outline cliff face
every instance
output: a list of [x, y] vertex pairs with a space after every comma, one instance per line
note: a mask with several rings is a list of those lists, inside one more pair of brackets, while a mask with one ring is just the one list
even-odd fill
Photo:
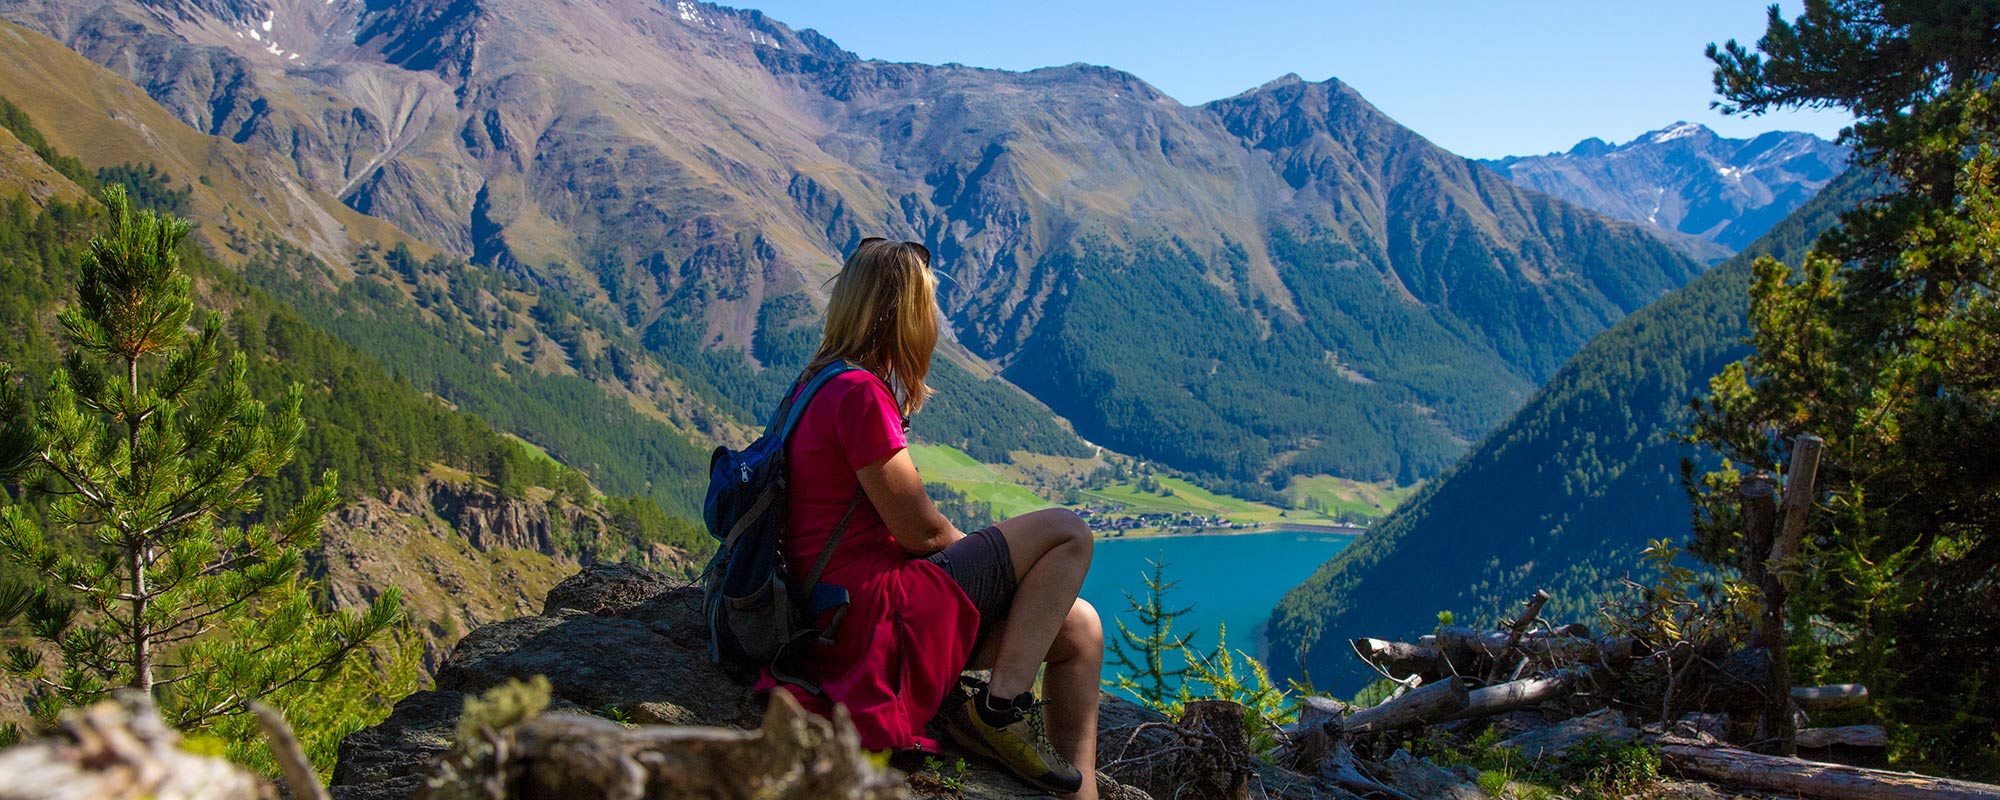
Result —
[[[324, 526], [321, 542], [309, 559], [337, 607], [360, 607], [390, 586], [400, 589], [406, 609], [426, 640], [424, 667], [434, 670], [443, 653], [467, 631], [489, 623], [538, 612], [544, 595], [562, 578], [600, 555], [595, 546], [608, 523], [596, 509], [503, 497], [469, 484], [431, 479], [406, 491], [392, 490], [383, 497], [362, 499], [337, 509]], [[658, 545], [640, 559], [677, 576], [696, 564], [683, 551]]]

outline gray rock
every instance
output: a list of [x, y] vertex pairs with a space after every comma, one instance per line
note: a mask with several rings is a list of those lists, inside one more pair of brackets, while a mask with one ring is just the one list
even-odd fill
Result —
[[549, 591], [542, 612], [542, 616], [554, 616], [564, 608], [595, 614], [624, 612], [664, 596], [683, 584], [658, 573], [634, 566], [615, 564], [593, 564], [559, 583]]
[[1485, 800], [1488, 796], [1477, 784], [1459, 773], [1441, 768], [1425, 760], [1414, 757], [1406, 751], [1399, 750], [1388, 759], [1374, 766], [1374, 777], [1390, 787], [1424, 800]]
[[1628, 725], [1623, 712], [1606, 708], [1544, 728], [1529, 731], [1501, 741], [1498, 746], [1518, 749], [1523, 757], [1530, 760], [1560, 757], [1588, 739], [1599, 738], [1623, 742], [1636, 741], [1641, 733]]

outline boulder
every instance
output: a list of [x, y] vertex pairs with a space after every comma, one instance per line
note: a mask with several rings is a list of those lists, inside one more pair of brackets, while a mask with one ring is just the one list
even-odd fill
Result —
[[[444, 659], [436, 674], [436, 688], [405, 697], [382, 724], [350, 734], [341, 744], [332, 790], [338, 800], [399, 800], [410, 797], [441, 757], [450, 751], [466, 698], [516, 679], [544, 675], [550, 683], [551, 712], [586, 712], [621, 722], [752, 729], [764, 718], [766, 703], [709, 662], [698, 588], [625, 564], [590, 565], [549, 592], [542, 615], [512, 619], [479, 627], [464, 637]], [[1168, 719], [1136, 705], [1105, 694], [1100, 709], [1100, 762], [1126, 759], [1100, 776], [1100, 793], [1109, 800], [1147, 800], [1148, 792], [1113, 780], [1138, 774], [1138, 756], [1178, 740]], [[945, 762], [964, 757], [969, 767], [956, 794], [916, 792], [916, 796], [976, 800], [1022, 800], [1046, 796], [975, 758], [947, 752]], [[1251, 784], [1271, 798], [1351, 798], [1325, 780], [1297, 775], [1259, 761], [1252, 764]]]

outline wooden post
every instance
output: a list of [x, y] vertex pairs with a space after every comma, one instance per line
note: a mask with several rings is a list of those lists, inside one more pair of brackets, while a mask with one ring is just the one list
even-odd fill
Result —
[[[1743, 479], [1738, 490], [1743, 528], [1739, 552], [1739, 566], [1746, 584], [1762, 589], [1768, 555], [1774, 535], [1776, 518], [1775, 496], [1776, 482], [1769, 472], [1760, 470]], [[1761, 630], [1764, 620], [1760, 618], [1752, 622]]]
[[1796, 720], [1792, 708], [1792, 685], [1784, 611], [1790, 589], [1796, 584], [1806, 522], [1813, 507], [1817, 471], [1824, 443], [1819, 437], [1803, 433], [1795, 438], [1790, 464], [1785, 475], [1782, 522], [1772, 542], [1759, 580], [1764, 596], [1763, 620], [1755, 635], [1756, 644], [1763, 649], [1767, 665], [1763, 704], [1757, 725], [1755, 751], [1788, 756], [1795, 753]]
[[[1794, 441], [1791, 463], [1785, 475], [1784, 510], [1783, 523], [1778, 536], [1771, 546], [1769, 569], [1779, 572], [1783, 578], [1796, 573], [1797, 566], [1793, 562], [1801, 552], [1805, 524], [1813, 506], [1817, 472], [1824, 445], [1822, 438], [1809, 434], [1801, 434]], [[1788, 591], [1796, 580], [1787, 580], [1785, 587]]]

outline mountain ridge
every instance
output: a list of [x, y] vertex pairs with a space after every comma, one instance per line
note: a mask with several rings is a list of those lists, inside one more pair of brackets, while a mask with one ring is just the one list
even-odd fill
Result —
[[[812, 31], [795, 31], [759, 13], [690, 2], [429, 0], [389, 6], [272, 0], [185, 3], [103, 0], [54, 11], [47, 0], [7, 0], [0, 13], [33, 24], [136, 81], [194, 125], [286, 157], [309, 182], [452, 252], [569, 295], [616, 339], [636, 340], [709, 401], [740, 409], [766, 407], [791, 359], [765, 359], [756, 342], [771, 309], [815, 304], [838, 257], [867, 233], [923, 239], [938, 256], [951, 339], [1068, 418], [1090, 439], [1194, 471], [1281, 487], [1288, 475], [1314, 469], [1365, 478], [1430, 475], [1513, 406], [1591, 334], [1700, 271], [1633, 229], [1518, 190], [1396, 124], [1343, 84], [1281, 79], [1216, 103], [1185, 107], [1128, 73], [1080, 64], [1023, 73], [861, 60]], [[1134, 348], [1113, 364], [1088, 352], [1102, 339], [1149, 340], [1104, 304], [1128, 278], [1145, 293], [1130, 300], [1217, 321], [1177, 350]], [[1213, 361], [1226, 352], [1271, 365], [1306, 394], [1303, 403], [1260, 391], [1242, 371], [1211, 387], [1176, 363]], [[1424, 344], [1407, 350], [1383, 346], [1378, 323]], [[1336, 408], [1327, 422], [1306, 419], [1312, 407]], [[1171, 435], [1184, 420], [1196, 434], [1182, 442]]]
[[1646, 225], [1699, 259], [1715, 260], [1737, 252], [1811, 198], [1844, 169], [1848, 148], [1807, 133], [1772, 131], [1747, 139], [1726, 139], [1704, 125], [1681, 121], [1617, 145], [1589, 137], [1566, 151], [1537, 156], [1513, 156], [1479, 162], [1516, 183], [1617, 218]]

